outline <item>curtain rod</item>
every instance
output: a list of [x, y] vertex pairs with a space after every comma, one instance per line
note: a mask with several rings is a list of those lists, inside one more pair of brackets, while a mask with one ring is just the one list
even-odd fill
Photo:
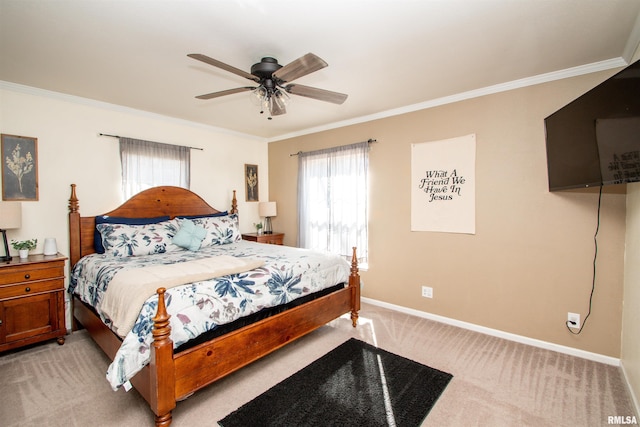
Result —
[[[367, 142], [368, 144], [375, 143], [378, 141], [375, 139], [371, 139], [371, 138], [366, 141], [360, 141], [363, 142]], [[300, 151], [299, 152], [290, 154], [290, 157], [295, 156], [297, 156], [306, 152]], [[359, 143], [354, 143], [357, 144]]]
[[[100, 133], [97, 135], [102, 136], [117, 138], [123, 138], [120, 136], [108, 134]], [[203, 148], [195, 147], [188, 146], [187, 148], [197, 150], [203, 151], [204, 150]], [[176, 144], [172, 144], [170, 145], [174, 145]]]

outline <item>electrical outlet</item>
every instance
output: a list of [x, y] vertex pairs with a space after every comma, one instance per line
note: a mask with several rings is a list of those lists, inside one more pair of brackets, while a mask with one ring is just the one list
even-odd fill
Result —
[[431, 298], [433, 298], [433, 289], [430, 287], [426, 286], [422, 286], [422, 294], [421, 292], [422, 297]]
[[580, 327], [580, 314], [568, 312], [567, 323], [570, 328], [579, 329]]

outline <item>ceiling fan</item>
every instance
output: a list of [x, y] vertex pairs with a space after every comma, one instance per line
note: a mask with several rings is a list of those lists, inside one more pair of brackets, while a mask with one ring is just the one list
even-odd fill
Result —
[[202, 54], [188, 54], [187, 56], [256, 82], [259, 86], [245, 86], [196, 96], [197, 99], [210, 99], [246, 91], [252, 91], [254, 98], [262, 108], [261, 113], [268, 111], [270, 115], [268, 118], [286, 113], [286, 106], [289, 100], [288, 93], [341, 105], [349, 95], [298, 84], [290, 84], [289, 82], [328, 66], [326, 62], [314, 54], [309, 53], [284, 66], [280, 65], [276, 59], [271, 57], [263, 57], [260, 62], [253, 65], [249, 73]]

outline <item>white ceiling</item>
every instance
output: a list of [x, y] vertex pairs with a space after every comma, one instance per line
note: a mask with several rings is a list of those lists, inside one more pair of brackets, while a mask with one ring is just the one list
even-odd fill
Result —
[[[20, 88], [26, 86], [137, 109], [271, 140], [426, 107], [439, 100], [520, 84], [626, 65], [640, 42], [640, 0], [631, 0], [285, 0], [167, 0], [163, 1], [51, 0], [0, 0], [0, 80], [5, 87]], [[187, 57], [187, 53], [201, 53], [246, 71], [263, 56], [274, 56], [284, 65], [311, 51], [330, 65], [294, 82], [350, 95], [344, 104], [336, 105], [293, 95], [287, 114], [269, 121], [249, 99], [249, 92], [204, 101], [193, 98], [197, 95], [249, 85], [251, 81]]]

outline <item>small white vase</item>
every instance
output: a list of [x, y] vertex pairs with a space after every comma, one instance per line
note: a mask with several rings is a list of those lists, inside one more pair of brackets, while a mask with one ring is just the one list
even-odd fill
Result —
[[54, 238], [45, 238], [43, 249], [43, 255], [48, 256], [57, 254], [57, 248], [56, 239]]
[[28, 258], [29, 254], [29, 250], [27, 249], [22, 249], [20, 250], [19, 251], [19, 257], [20, 259], [24, 259]]

